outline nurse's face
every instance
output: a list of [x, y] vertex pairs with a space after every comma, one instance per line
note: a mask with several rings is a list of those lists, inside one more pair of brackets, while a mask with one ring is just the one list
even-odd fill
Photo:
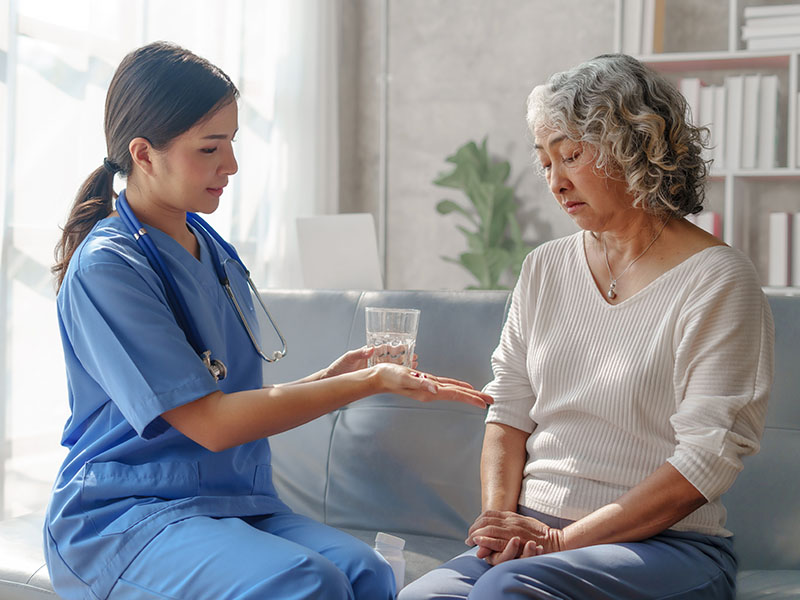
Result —
[[238, 126], [238, 108], [236, 102], [232, 101], [219, 109], [209, 118], [175, 138], [165, 150], [155, 152], [153, 156], [153, 177], [150, 190], [151, 198], [160, 204], [184, 211], [211, 213], [218, 207], [220, 198], [230, 176], [236, 173], [238, 169], [232, 145]]

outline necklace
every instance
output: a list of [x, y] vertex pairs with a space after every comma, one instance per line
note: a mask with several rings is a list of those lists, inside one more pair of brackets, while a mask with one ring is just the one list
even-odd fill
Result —
[[645, 254], [660, 236], [669, 220], [668, 217], [655, 236], [640, 254], [629, 263], [618, 276], [614, 277], [610, 267], [605, 240], [603, 238], [603, 248], [605, 260], [610, 280], [610, 284], [607, 293], [608, 298], [614, 300], [617, 296], [615, 290], [618, 280], [626, 273], [629, 268]]

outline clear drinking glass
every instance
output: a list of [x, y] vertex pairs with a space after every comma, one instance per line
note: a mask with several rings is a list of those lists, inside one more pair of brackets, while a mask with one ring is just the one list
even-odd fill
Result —
[[420, 313], [419, 309], [407, 309], [366, 307], [366, 337], [368, 346], [373, 346], [377, 349], [367, 363], [369, 367], [381, 362], [390, 362], [411, 367], [413, 358]]

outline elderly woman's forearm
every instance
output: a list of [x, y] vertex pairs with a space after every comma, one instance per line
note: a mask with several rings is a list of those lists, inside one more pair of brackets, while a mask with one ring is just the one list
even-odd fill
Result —
[[667, 462], [643, 481], [613, 503], [605, 506], [564, 528], [562, 537], [564, 549], [573, 549], [597, 544], [639, 541], [657, 534], [670, 527], [706, 503], [707, 499], [679, 472]]
[[524, 468], [527, 456], [526, 445], [529, 433], [510, 426], [497, 423], [488, 423], [486, 427], [481, 459], [482, 510], [516, 510], [520, 493]]

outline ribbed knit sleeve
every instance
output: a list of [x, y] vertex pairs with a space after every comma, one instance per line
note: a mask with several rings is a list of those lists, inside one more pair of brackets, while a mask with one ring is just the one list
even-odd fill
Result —
[[677, 446], [669, 462], [709, 500], [719, 497], [731, 486], [742, 467], [741, 457], [758, 451], [764, 424], [773, 370], [773, 325], [768, 302], [759, 288], [755, 271], [741, 259], [718, 262], [715, 277], [697, 281], [676, 327], [674, 380], [678, 409], [670, 420], [675, 431]]
[[511, 303], [499, 344], [492, 355], [492, 364], [494, 379], [482, 390], [500, 400], [489, 407], [485, 422], [501, 423], [531, 433], [535, 426], [530, 417], [530, 411], [535, 399], [526, 365], [528, 352], [530, 324], [529, 317], [531, 310], [530, 284], [532, 264], [531, 254], [524, 261], [519, 279], [513, 291]]

